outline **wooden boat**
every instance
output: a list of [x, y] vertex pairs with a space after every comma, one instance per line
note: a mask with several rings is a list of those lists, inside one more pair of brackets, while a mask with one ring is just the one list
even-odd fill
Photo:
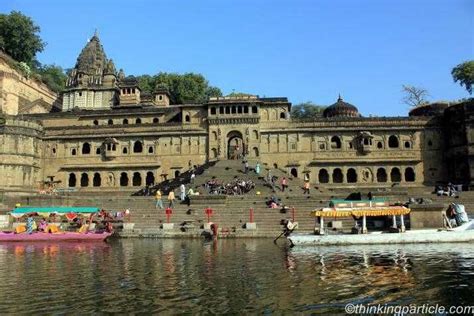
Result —
[[20, 242], [55, 241], [103, 241], [113, 234], [112, 233], [106, 232], [97, 233], [91, 232], [86, 233], [70, 232], [46, 233], [39, 232], [35, 232], [31, 234], [26, 233], [22, 233], [18, 234], [14, 232], [0, 232], [0, 242]]
[[[39, 232], [35, 231], [30, 234], [23, 232], [20, 233], [7, 231], [0, 232], [0, 242], [16, 242], [61, 241], [104, 241], [114, 233], [112, 232], [99, 232], [87, 231], [87, 226], [85, 232], [78, 232], [58, 231], [58, 226], [50, 223], [45, 230], [50, 232]], [[18, 220], [26, 216], [33, 215], [41, 216], [47, 218], [53, 215], [56, 216], [64, 216], [70, 220], [80, 216], [89, 220], [101, 210], [95, 207], [64, 207], [20, 207], [16, 208], [10, 212], [10, 215]], [[23, 226], [22, 231], [25, 231], [25, 225], [20, 223], [19, 226]], [[53, 226], [54, 230], [48, 228]]]
[[[404, 215], [408, 215], [411, 209], [401, 206], [390, 206], [387, 202], [377, 201], [337, 201], [331, 203], [331, 207], [327, 208], [318, 209], [311, 212], [312, 216], [319, 218], [319, 227], [315, 227], [315, 234], [291, 234], [287, 238], [292, 246], [307, 245], [316, 246], [339, 245], [382, 244], [446, 243], [465, 242], [469, 242], [474, 241], [474, 219], [455, 228], [432, 229], [420, 230], [405, 230], [404, 219]], [[362, 234], [327, 234], [324, 228], [324, 218], [348, 217], [352, 216], [358, 218], [362, 217]], [[366, 226], [366, 216], [393, 216], [393, 228], [398, 232], [374, 232], [368, 233]], [[400, 227], [397, 227], [396, 216], [400, 216]]]

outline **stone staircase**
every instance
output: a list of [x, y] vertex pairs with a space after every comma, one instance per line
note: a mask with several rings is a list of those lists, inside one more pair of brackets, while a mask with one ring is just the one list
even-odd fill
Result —
[[[326, 206], [331, 198], [346, 198], [354, 189], [337, 189], [312, 186], [311, 195], [303, 195], [301, 188], [303, 181], [289, 177], [283, 171], [272, 168], [271, 174], [278, 177], [287, 176], [290, 190], [283, 193], [276, 187], [276, 194], [265, 183], [264, 176], [267, 172], [264, 165], [260, 176], [251, 170], [247, 174], [243, 174], [243, 165], [241, 161], [219, 161], [196, 176], [193, 186], [203, 194], [192, 197], [190, 206], [183, 203], [175, 203], [171, 220], [175, 228], [166, 232], [161, 227], [166, 221], [165, 210], [155, 208], [154, 196], [137, 196], [111, 195], [107, 192], [97, 192], [93, 195], [83, 194], [67, 196], [36, 196], [12, 198], [4, 198], [3, 204], [10, 209], [16, 204], [40, 206], [95, 206], [111, 211], [123, 211], [128, 208], [131, 213], [130, 222], [134, 223], [134, 230], [123, 232], [123, 236], [147, 236], [168, 237], [179, 236], [198, 237], [203, 231], [203, 225], [207, 223], [206, 208], [213, 208], [212, 222], [218, 225], [223, 235], [246, 237], [270, 237], [277, 236], [282, 230], [280, 223], [282, 219], [292, 219], [293, 215], [291, 209], [295, 208], [295, 219], [299, 224], [298, 232], [312, 232], [316, 221], [308, 214], [313, 209]], [[474, 216], [474, 192], [461, 192], [459, 198], [447, 197], [438, 197], [430, 192], [431, 188], [426, 187], [414, 188], [395, 187], [388, 190], [383, 188], [371, 191], [374, 197], [384, 197], [393, 202], [405, 202], [411, 197], [430, 199], [435, 203], [441, 203], [447, 205], [452, 202], [464, 204], [468, 213]], [[223, 182], [232, 181], [236, 177], [246, 180], [251, 180], [256, 184], [256, 188], [247, 194], [227, 196], [217, 195], [208, 195], [203, 187], [204, 183], [213, 177]], [[279, 209], [271, 209], [267, 207], [266, 202], [272, 194], [281, 199], [282, 204], [288, 207], [288, 211], [284, 212]], [[250, 221], [250, 208], [253, 208], [253, 220], [257, 226], [257, 230], [247, 230], [244, 224]], [[355, 224], [352, 218], [343, 219], [343, 230], [348, 230]], [[362, 189], [360, 193], [364, 196], [369, 191]], [[256, 165], [253, 161], [249, 163], [251, 169]], [[167, 207], [166, 196], [163, 201]]]

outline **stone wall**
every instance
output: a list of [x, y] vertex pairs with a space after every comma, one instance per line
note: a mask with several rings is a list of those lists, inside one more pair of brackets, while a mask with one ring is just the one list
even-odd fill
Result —
[[33, 113], [46, 113], [50, 111], [53, 106], [59, 106], [58, 95], [49, 89], [46, 85], [31, 77], [27, 78], [19, 71], [11, 67], [17, 62], [0, 51], [0, 113], [4, 113], [10, 115]]
[[0, 190], [17, 192], [22, 191], [32, 191], [38, 188], [39, 182], [42, 178], [41, 158], [42, 144], [41, 135], [43, 130], [41, 125], [36, 122], [26, 120], [14, 117], [7, 117], [0, 122], [0, 156], [1, 160], [0, 169]]

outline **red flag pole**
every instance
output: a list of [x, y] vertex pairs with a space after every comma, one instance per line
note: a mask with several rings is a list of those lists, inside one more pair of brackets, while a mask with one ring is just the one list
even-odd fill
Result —
[[250, 211], [250, 223], [253, 223], [253, 218], [254, 220], [253, 216], [254, 218], [253, 214], [254, 216], [253, 211], [254, 211], [253, 208], [250, 208], [249, 213]]

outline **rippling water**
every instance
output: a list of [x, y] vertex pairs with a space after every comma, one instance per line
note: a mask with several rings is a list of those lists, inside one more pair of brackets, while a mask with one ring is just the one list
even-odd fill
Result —
[[27, 245], [20, 243], [0, 243], [0, 309], [2, 314], [33, 313], [41, 314], [86, 313], [184, 313], [216, 314], [231, 313], [342, 313], [346, 303], [361, 303], [473, 305], [474, 263], [474, 244], [332, 247], [287, 249], [273, 244], [271, 239], [241, 240], [219, 240], [214, 243], [205, 243], [199, 240], [118, 240], [107, 243], [39, 243]]

